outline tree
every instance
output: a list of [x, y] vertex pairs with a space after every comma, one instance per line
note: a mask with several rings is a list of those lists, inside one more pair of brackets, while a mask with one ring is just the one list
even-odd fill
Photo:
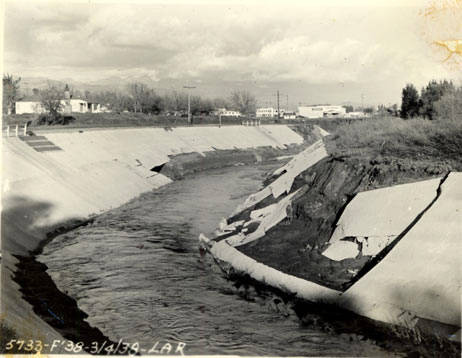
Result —
[[401, 113], [401, 117], [405, 119], [414, 117], [418, 115], [420, 106], [419, 99], [419, 95], [417, 90], [413, 84], [407, 84], [405, 88], [403, 88], [402, 93]]
[[146, 93], [148, 89], [146, 85], [142, 83], [135, 82], [128, 85], [128, 91], [132, 99], [133, 103], [133, 110], [135, 113], [139, 111], [141, 111], [141, 102], [145, 99]]
[[237, 110], [243, 114], [248, 115], [255, 112], [256, 108], [256, 100], [254, 96], [250, 92], [246, 90], [236, 90], [231, 93], [230, 102], [233, 108]]
[[434, 103], [435, 116], [440, 119], [451, 120], [462, 120], [462, 86], [452, 90], [448, 90], [439, 100]]
[[3, 114], [10, 114], [14, 112], [15, 108], [15, 104], [20, 98], [20, 84], [21, 78], [19, 77], [15, 79], [12, 75], [6, 73], [3, 77], [3, 97], [2, 101], [3, 107]]
[[420, 114], [427, 118], [431, 120], [436, 118], [434, 104], [441, 99], [442, 96], [446, 93], [454, 91], [454, 86], [452, 82], [444, 81], [439, 82], [432, 80], [427, 84], [426, 88], [422, 88], [421, 95], [421, 99]]
[[191, 99], [191, 112], [193, 115], [202, 114], [210, 114], [213, 110], [214, 107], [212, 101], [208, 99], [205, 99], [199, 96], [192, 96]]
[[152, 113], [157, 114], [161, 112], [163, 108], [163, 104], [162, 99], [161, 97], [157, 95], [153, 89], [147, 89], [140, 98], [140, 107], [142, 112], [145, 113]]
[[348, 113], [352, 112], [354, 111], [354, 107], [351, 105], [345, 105], [343, 106], [345, 109], [347, 114]]
[[58, 119], [62, 115], [59, 113], [62, 108], [61, 100], [62, 98], [62, 92], [54, 86], [50, 85], [45, 89], [40, 91], [41, 104], [44, 109], [48, 112], [50, 116], [52, 121]]
[[175, 112], [180, 111], [187, 111], [188, 95], [185, 93], [176, 91], [172, 91], [170, 92], [165, 94], [162, 99], [163, 101], [163, 108], [168, 111], [171, 111]]
[[221, 98], [214, 98], [212, 101], [213, 105], [215, 109], [224, 108], [228, 108], [230, 105], [229, 101], [227, 99]]
[[363, 109], [363, 112], [367, 114], [372, 114], [374, 112], [374, 108], [372, 107], [367, 107]]

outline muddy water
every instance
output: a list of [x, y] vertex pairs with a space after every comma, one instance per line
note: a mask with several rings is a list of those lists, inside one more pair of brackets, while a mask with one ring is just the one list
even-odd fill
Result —
[[49, 267], [48, 272], [61, 291], [76, 299], [79, 307], [89, 315], [87, 321], [115, 341], [137, 342], [145, 349], [150, 349], [158, 340], [163, 344], [168, 341], [174, 346], [179, 342], [187, 343], [183, 351], [187, 354], [292, 355], [380, 355], [380, 349], [367, 342], [352, 342], [348, 339], [300, 323], [293, 315], [288, 317], [267, 304], [242, 298], [207, 259], [202, 258], [198, 250], [198, 236], [200, 232], [212, 233], [220, 219], [227, 216], [249, 194], [259, 189], [265, 173], [276, 166], [267, 165], [255, 167], [236, 167], [203, 173], [168, 185], [156, 191], [145, 194], [125, 205], [102, 215], [94, 223], [58, 237], [45, 247], [44, 252], [38, 259]]

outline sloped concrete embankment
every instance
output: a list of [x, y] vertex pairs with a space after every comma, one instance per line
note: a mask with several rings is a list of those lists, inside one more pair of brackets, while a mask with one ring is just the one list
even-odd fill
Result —
[[266, 181], [267, 187], [249, 197], [226, 222], [221, 223], [219, 232], [212, 241], [202, 235], [200, 239], [225, 270], [250, 276], [253, 279], [305, 300], [330, 304], [350, 310], [368, 318], [409, 328], [416, 332], [428, 332], [457, 340], [460, 329], [460, 239], [460, 209], [462, 205], [462, 174], [455, 172], [430, 176], [425, 164], [415, 163], [413, 170], [405, 171], [399, 160], [386, 163], [364, 162], [357, 158], [336, 158], [329, 156], [321, 142], [317, 143], [300, 154]]
[[[41, 133], [46, 140], [39, 140], [33, 145], [19, 138], [3, 138], [2, 225], [2, 317], [7, 324], [15, 328], [20, 337], [40, 340], [47, 343], [61, 336], [34, 313], [31, 306], [23, 300], [20, 288], [12, 278], [16, 269], [18, 255], [25, 256], [38, 249], [50, 233], [65, 230], [73, 225], [78, 225], [91, 217], [109, 209], [119, 206], [142, 193], [169, 183], [172, 179], [154, 170], [161, 167], [175, 156], [185, 153], [203, 158], [212, 157], [217, 161], [216, 151], [252, 152], [256, 162], [258, 153], [253, 150], [259, 147], [272, 148], [276, 151], [284, 152], [288, 146], [303, 144], [303, 138], [285, 126], [268, 126], [256, 127], [231, 126], [223, 128], [177, 128], [173, 129], [149, 128], [102, 130], [69, 130], [61, 132], [50, 131]], [[234, 163], [228, 160], [221, 165]]]

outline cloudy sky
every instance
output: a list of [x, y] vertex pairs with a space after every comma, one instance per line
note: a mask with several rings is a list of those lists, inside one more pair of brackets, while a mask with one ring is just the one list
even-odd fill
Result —
[[462, 8], [457, 8], [456, 0], [416, 1], [407, 3], [388, 1], [388, 6], [379, 6], [378, 2], [302, 1], [294, 2], [261, 1], [245, 2], [205, 1], [115, 3], [97, 1], [52, 3], [48, 1], [24, 2], [9, 0], [4, 5], [4, 72], [26, 77], [43, 77], [88, 82], [142, 79], [159, 88], [172, 88], [187, 84], [196, 85], [198, 93], [211, 96], [224, 95], [236, 87], [245, 87], [255, 91], [261, 105], [274, 101], [277, 88], [293, 107], [297, 103], [321, 103], [360, 102], [363, 94], [365, 103], [399, 103], [401, 88], [409, 81], [419, 88], [429, 80], [447, 78], [460, 82], [462, 70], [459, 54], [444, 62], [448, 54], [443, 47], [433, 44], [434, 40], [462, 39]]

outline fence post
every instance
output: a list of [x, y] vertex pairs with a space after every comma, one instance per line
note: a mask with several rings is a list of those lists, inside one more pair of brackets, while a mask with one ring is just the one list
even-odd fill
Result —
[[10, 127], [8, 124], [6, 131], [6, 136], [9, 137], [10, 133]]
[[26, 136], [27, 134], [27, 123], [25, 123], [24, 126], [24, 130], [23, 135]]
[[15, 128], [15, 133], [16, 137], [18, 137], [19, 131], [19, 125], [17, 124]]

